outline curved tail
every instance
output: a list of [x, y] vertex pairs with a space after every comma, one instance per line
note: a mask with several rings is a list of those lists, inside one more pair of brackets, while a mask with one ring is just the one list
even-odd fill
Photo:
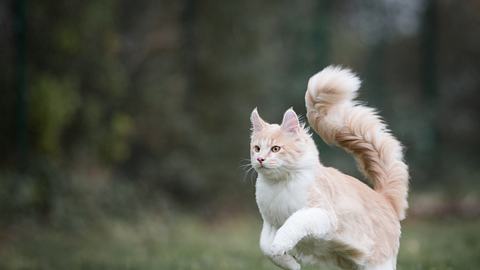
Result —
[[404, 219], [406, 210], [408, 206], [407, 198], [409, 174], [407, 165], [403, 161], [402, 147], [399, 141], [392, 135], [374, 109], [360, 105], [354, 101], [361, 82], [350, 70], [337, 67], [329, 66], [310, 78], [306, 95], [307, 117], [311, 127], [319, 134], [326, 143], [339, 146], [353, 154], [361, 171], [373, 184], [374, 190], [382, 194], [392, 205], [399, 219]]

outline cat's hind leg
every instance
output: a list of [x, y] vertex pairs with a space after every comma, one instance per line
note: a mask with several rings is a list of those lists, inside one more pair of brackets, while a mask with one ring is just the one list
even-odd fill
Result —
[[310, 237], [318, 239], [325, 239], [329, 233], [333, 231], [335, 222], [331, 216], [324, 210], [319, 208], [307, 208], [299, 210], [290, 216], [281, 227], [277, 231], [273, 240], [270, 253], [274, 256], [280, 256], [286, 254], [296, 246], [299, 241], [306, 237]]

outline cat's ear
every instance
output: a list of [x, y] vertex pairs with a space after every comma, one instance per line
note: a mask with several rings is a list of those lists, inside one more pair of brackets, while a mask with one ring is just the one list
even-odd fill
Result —
[[258, 113], [257, 108], [255, 108], [252, 112], [250, 117], [252, 125], [252, 131], [254, 132], [258, 132], [262, 130], [266, 125], [266, 122], [260, 117]]
[[297, 133], [300, 129], [300, 125], [297, 114], [294, 112], [292, 108], [289, 108], [285, 113], [282, 120], [281, 129], [284, 131], [293, 133]]

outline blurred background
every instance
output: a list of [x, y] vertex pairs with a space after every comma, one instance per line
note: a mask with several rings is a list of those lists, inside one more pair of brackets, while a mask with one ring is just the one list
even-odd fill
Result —
[[[474, 265], [480, 266], [480, 154], [480, 2], [443, 0], [319, 1], [162, 1], [145, 0], [51, 1], [6, 0], [0, 2], [0, 89], [0, 236], [0, 269], [276, 269], [260, 253], [257, 242], [261, 224], [254, 198], [255, 175], [242, 166], [249, 163], [249, 114], [255, 106], [268, 122], [279, 122], [284, 111], [291, 106], [300, 114], [305, 115], [304, 94], [308, 78], [329, 64], [351, 67], [363, 80], [360, 99], [378, 110], [406, 149], [406, 158], [411, 170], [410, 217], [405, 221], [399, 269], [475, 269]], [[350, 156], [316, 138], [322, 162], [361, 178]]]

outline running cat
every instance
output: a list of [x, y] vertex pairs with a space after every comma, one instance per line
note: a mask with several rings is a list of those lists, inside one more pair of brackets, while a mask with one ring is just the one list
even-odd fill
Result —
[[297, 114], [291, 109], [287, 110], [280, 125], [267, 123], [260, 117], [256, 108], [251, 115], [252, 128], [251, 141], [251, 164], [258, 174], [256, 185], [256, 199], [263, 221], [260, 242], [261, 251], [281, 268], [292, 270], [300, 269], [300, 263], [326, 263], [342, 269], [385, 270], [395, 270], [399, 246], [400, 220], [404, 219], [407, 207], [408, 179], [408, 168], [403, 159], [402, 146], [390, 133], [386, 126], [373, 109], [356, 103], [354, 99], [360, 86], [360, 81], [350, 70], [330, 66], [310, 78], [305, 96], [308, 122], [326, 143], [339, 146], [354, 155], [360, 170], [372, 183], [373, 189], [360, 181], [333, 168], [323, 166], [319, 159], [319, 154], [311, 135], [298, 118]]

